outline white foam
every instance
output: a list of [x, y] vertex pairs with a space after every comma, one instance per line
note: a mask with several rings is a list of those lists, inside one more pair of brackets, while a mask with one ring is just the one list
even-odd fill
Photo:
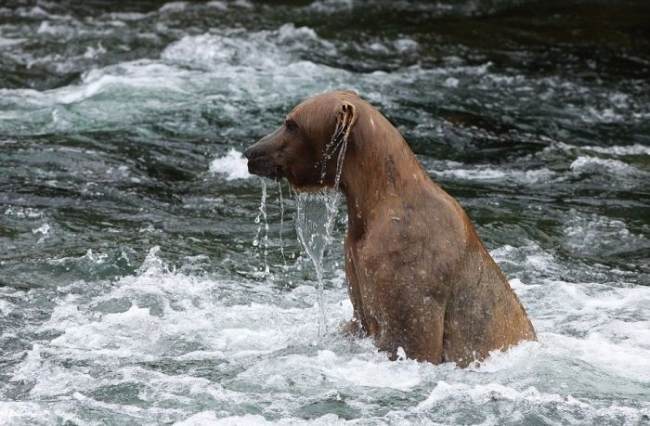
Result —
[[646, 246], [648, 244], [648, 240], [646, 236], [642, 234], [635, 234], [631, 233], [623, 221], [610, 219], [606, 217], [594, 214], [590, 215], [583, 215], [572, 209], [569, 215], [567, 215], [563, 233], [566, 237], [566, 245], [572, 249], [575, 253], [586, 255], [599, 252], [614, 252]]
[[209, 166], [209, 172], [225, 175], [226, 180], [247, 179], [251, 176], [248, 171], [247, 161], [240, 152], [232, 148], [231, 148], [226, 155], [218, 158], [212, 161]]
[[[11, 373], [12, 384], [21, 381], [34, 384], [29, 396], [54, 400], [72, 395], [81, 406], [130, 414], [143, 421], [179, 420], [180, 424], [208, 424], [215, 422], [267, 421], [230, 410], [195, 412], [195, 400], [209, 400], [228, 407], [263, 406], [275, 419], [282, 417], [285, 424], [304, 424], [304, 420], [285, 415], [304, 406], [304, 397], [320, 401], [341, 398], [346, 404], [363, 413], [372, 413], [388, 394], [425, 395], [410, 404], [407, 400], [397, 403], [389, 417], [396, 422], [411, 414], [454, 416], [456, 412], [480, 410], [485, 404], [493, 404], [505, 411], [534, 406], [533, 412], [558, 409], [577, 416], [636, 419], [643, 408], [622, 407], [611, 412], [594, 402], [600, 395], [597, 390], [575, 400], [570, 390], [590, 385], [606, 387], [611, 380], [630, 382], [632, 387], [650, 383], [650, 348], [648, 344], [650, 289], [642, 287], [618, 287], [588, 283], [578, 284], [547, 280], [534, 285], [512, 280], [538, 331], [540, 342], [525, 342], [505, 352], [496, 351], [479, 367], [460, 370], [449, 364], [439, 366], [407, 360], [392, 362], [374, 347], [372, 339], [349, 339], [330, 334], [318, 341], [318, 311], [314, 305], [315, 289], [306, 284], [289, 291], [277, 292], [266, 283], [232, 282], [213, 276], [191, 276], [172, 270], [162, 261], [160, 249], [153, 248], [135, 276], [126, 276], [111, 284], [93, 283], [97, 293], [90, 298], [78, 289], [87, 288], [87, 283], [74, 283], [59, 289], [51, 317], [32, 332], [59, 336], [34, 345]], [[140, 386], [139, 397], [147, 403], [165, 401], [178, 408], [143, 407], [100, 400], [92, 396], [93, 392], [117, 386]], [[351, 317], [352, 307], [344, 289], [331, 286], [325, 289], [330, 328]], [[583, 382], [550, 388], [547, 380], [569, 380], [559, 372], [574, 369], [576, 361], [589, 369]], [[182, 370], [186, 366], [210, 366], [217, 372], [237, 371], [236, 375], [222, 381]], [[501, 252], [505, 259], [540, 255], [541, 248], [529, 248], [520, 253], [512, 247]], [[178, 365], [181, 371], [159, 371], [146, 365]], [[341, 420], [331, 415], [314, 420], [325, 424]], [[15, 308], [0, 304], [0, 312], [7, 312]], [[620, 388], [622, 397], [636, 390]], [[70, 360], [72, 367], [62, 365], [60, 359]], [[551, 256], [543, 262], [558, 263]], [[14, 419], [28, 418], [19, 413]]]
[[327, 414], [320, 417], [307, 420], [296, 418], [283, 418], [276, 421], [270, 421], [260, 415], [254, 415], [248, 414], [241, 416], [234, 416], [220, 417], [213, 411], [205, 411], [194, 415], [183, 421], [174, 423], [175, 426], [238, 426], [242, 425], [251, 426], [259, 426], [278, 425], [287, 426], [310, 425], [325, 425], [329, 426], [347, 423], [334, 414]]
[[110, 15], [113, 20], [124, 21], [135, 21], [143, 19], [151, 15], [147, 14], [134, 12], [112, 12]]
[[37, 31], [38, 34], [45, 34], [54, 36], [59, 37], [71, 37], [74, 33], [74, 29], [68, 25], [54, 25], [47, 21], [42, 21]]
[[582, 116], [582, 120], [588, 123], [613, 123], [623, 121], [625, 120], [625, 116], [623, 114], [616, 112], [616, 108], [607, 108], [599, 109], [592, 106], [587, 106]]
[[[644, 383], [650, 383], [650, 349], [645, 349], [626, 344], [615, 343], [610, 339], [595, 331], [589, 333], [584, 341], [577, 342], [571, 341], [571, 350], [573, 354], [584, 361], [597, 366], [599, 370], [608, 371], [620, 377]], [[643, 322], [637, 321], [636, 326], [646, 330], [650, 325], [650, 320]], [[611, 324], [605, 327], [605, 332], [611, 328]], [[626, 330], [619, 329], [618, 331], [627, 334]], [[639, 337], [647, 337], [647, 332], [646, 334]], [[650, 301], [647, 297], [646, 304]]]
[[4, 300], [5, 299], [0, 299], [0, 312], [3, 316], [7, 316], [8, 315], [13, 311], [15, 310], [16, 306], [8, 301]]
[[47, 93], [54, 96], [56, 102], [65, 104], [78, 103], [98, 95], [118, 89], [132, 89], [138, 91], [149, 89], [159, 92], [162, 90], [167, 93], [171, 91], [184, 93], [182, 87], [188, 73], [171, 68], [163, 64], [159, 64], [146, 61], [142, 61], [107, 68], [99, 70], [92, 70], [85, 74], [81, 86], [68, 86], [58, 90]]
[[84, 422], [76, 416], [65, 412], [56, 413], [41, 404], [37, 402], [11, 401], [0, 401], [0, 424], [5, 425], [18, 425], [23, 424], [27, 425], [46, 424], [55, 424], [63, 420], [75, 424], [83, 424]]
[[50, 226], [46, 223], [37, 228], [32, 230], [32, 233], [37, 234], [35, 233], [39, 233], [43, 235], [43, 236], [47, 236], [49, 234]]
[[181, 1], [176, 1], [178, 2], [172, 2], [166, 3], [158, 10], [161, 12], [180, 12], [186, 9], [189, 3]]
[[13, 216], [19, 218], [35, 219], [43, 217], [43, 213], [36, 209], [30, 207], [26, 208], [17, 206], [11, 206], [6, 208], [4, 214], [8, 216]]
[[235, 38], [209, 34], [195, 36], [186, 36], [166, 48], [161, 55], [162, 60], [186, 63], [204, 66], [217, 67], [221, 64], [236, 65], [246, 65], [262, 67], [274, 66], [280, 60], [277, 56], [277, 51], [267, 52], [260, 54], [259, 49], [254, 43]]
[[508, 181], [529, 184], [533, 184], [549, 182], [556, 177], [556, 173], [548, 169], [544, 168], [524, 171], [518, 170], [510, 170], [503, 168], [494, 168], [487, 166], [479, 165], [469, 168], [465, 165], [461, 163], [450, 161], [445, 161], [434, 164], [434, 169], [429, 168], [428, 172], [437, 176], [446, 177], [463, 180], [482, 181]]
[[[166, 113], [176, 105], [184, 105], [190, 97], [210, 103], [213, 113], [236, 121], [248, 113], [248, 108], [258, 112], [261, 104], [265, 108], [280, 108], [286, 110], [301, 100], [319, 92], [343, 88], [356, 89], [370, 100], [391, 104], [381, 93], [381, 86], [414, 78], [423, 72], [418, 69], [384, 76], [372, 74], [360, 75], [301, 59], [303, 53], [317, 50], [331, 56], [337, 55], [337, 46], [319, 37], [313, 29], [286, 24], [276, 29], [250, 32], [235, 29], [184, 37], [163, 49], [160, 60], [147, 59], [92, 69], [82, 76], [80, 83], [44, 92], [0, 89], [7, 103], [21, 104], [21, 113], [3, 114], [9, 125], [18, 132], [44, 132], [127, 126], [149, 120], [152, 115]], [[103, 54], [103, 47], [99, 45], [88, 49], [77, 58], [62, 62], [46, 58], [35, 59], [56, 64], [60, 72], [66, 72], [66, 68], [76, 69], [78, 60], [85, 61]], [[417, 47], [405, 38], [395, 45], [395, 49], [412, 49]], [[120, 108], [113, 108], [114, 102], [119, 99]], [[185, 132], [193, 130], [183, 123]]]
[[644, 172], [630, 165], [619, 160], [611, 159], [604, 159], [596, 157], [586, 156], [580, 156], [570, 164], [570, 169], [577, 173], [600, 173], [604, 172], [613, 174], [614, 176], [621, 175], [636, 175], [645, 174]]
[[641, 286], [622, 287], [593, 283], [569, 283], [561, 281], [551, 281], [539, 286], [531, 287], [521, 298], [539, 332], [554, 331], [553, 335], [546, 335], [545, 350], [552, 351], [560, 351], [563, 357], [569, 359], [577, 357], [590, 364], [623, 378], [650, 382], [650, 347], [647, 342], [650, 319], [647, 314], [650, 303], [650, 288]]
[[394, 41], [393, 44], [398, 52], [403, 53], [411, 53], [417, 51], [420, 45], [415, 40], [408, 38], [401, 38]]
[[251, 1], [247, 0], [234, 0], [232, 4], [235, 6], [242, 8], [251, 10], [255, 8], [255, 6]]
[[24, 43], [28, 39], [20, 38], [4, 38], [0, 36], [0, 48], [11, 46]]
[[457, 78], [453, 77], [448, 77], [448, 78], [444, 80], [443, 84], [445, 87], [454, 88], [458, 87], [459, 83], [459, 81]]
[[365, 360], [355, 359], [349, 360], [341, 359], [330, 350], [320, 351], [315, 362], [320, 365], [321, 370], [330, 380], [355, 386], [370, 386], [378, 388], [387, 388], [405, 391], [412, 389], [421, 384], [421, 364], [413, 361], [405, 360], [397, 363], [379, 362], [375, 360]]
[[[51, 341], [51, 346], [61, 353], [72, 353], [73, 357], [83, 359], [109, 356], [116, 359], [132, 359], [151, 360], [163, 356], [177, 355], [167, 346], [171, 339], [214, 354], [225, 353], [230, 357], [247, 357], [260, 355], [286, 348], [302, 335], [316, 335], [315, 325], [309, 318], [316, 318], [317, 310], [313, 308], [303, 309], [290, 308], [281, 309], [274, 306], [257, 304], [224, 306], [203, 304], [217, 302], [210, 295], [225, 283], [195, 278], [165, 271], [166, 267], [161, 263], [155, 250], [147, 258], [137, 277], [127, 277], [108, 293], [95, 299], [93, 304], [98, 305], [120, 300], [131, 300], [131, 306], [126, 311], [105, 314], [98, 317], [91, 312], [82, 313], [75, 308], [79, 296], [70, 295], [56, 306], [49, 320], [42, 327], [47, 330], [59, 330], [64, 333]], [[293, 332], [282, 331], [288, 326], [294, 328]], [[338, 306], [333, 310], [340, 313], [343, 307]], [[145, 303], [151, 305], [154, 300], [152, 307], [137, 306]], [[158, 313], [152, 315], [152, 308]], [[205, 301], [197, 305], [197, 300]]]
[[315, 44], [322, 50], [333, 51], [333, 44], [319, 38], [312, 28], [304, 27], [296, 27], [290, 23], [283, 25], [276, 30], [247, 33], [232, 30], [221, 34], [206, 34], [195, 36], [186, 36], [166, 48], [161, 55], [162, 60], [203, 67], [207, 67], [223, 72], [223, 65], [243, 67], [252, 67], [260, 71], [272, 71], [296, 61], [293, 53], [313, 48]]
[[322, 13], [334, 13], [339, 12], [343, 10], [348, 10], [353, 9], [354, 5], [354, 0], [318, 0], [311, 3], [308, 7], [314, 11]]
[[[126, 79], [122, 82], [116, 80], [114, 85], [123, 84], [137, 92], [151, 88], [151, 95], [158, 99], [164, 98], [166, 102], [176, 102], [174, 92], [179, 92], [178, 102], [183, 102], [179, 94], [183, 92], [196, 96], [197, 92], [207, 101], [212, 101], [219, 115], [237, 120], [247, 113], [246, 108], [258, 109], [261, 104], [270, 109], [277, 105], [287, 110], [287, 97], [280, 94], [290, 92], [295, 99], [292, 104], [317, 92], [348, 86], [340, 83], [349, 76], [349, 72], [299, 59], [300, 52], [309, 51], [317, 46], [319, 50], [336, 51], [332, 45], [318, 37], [312, 29], [285, 24], [278, 29], [249, 33], [238, 30], [225, 31], [220, 34], [207, 34], [184, 37], [168, 46], [161, 54], [161, 72], [165, 78], [160, 80], [153, 74], [155, 63], [144, 61], [121, 65], [120, 70], [126, 70], [118, 75]], [[122, 99], [123, 108], [133, 107], [133, 112], [125, 117], [128, 121], [137, 118], [142, 110], [141, 97], [130, 100], [132, 105]], [[108, 74], [109, 68], [96, 71], [100, 75]], [[144, 107], [149, 108], [157, 106], [150, 101]], [[140, 75], [144, 78], [143, 85], [138, 84]], [[82, 93], [78, 98], [88, 97]], [[90, 78], [84, 85], [91, 84]]]
[[571, 397], [566, 397], [556, 394], [543, 393], [538, 391], [535, 387], [529, 387], [522, 390], [519, 390], [496, 383], [492, 383], [485, 385], [470, 385], [462, 383], [450, 384], [440, 380], [426, 400], [420, 403], [415, 407], [414, 411], [426, 411], [437, 405], [450, 400], [456, 401], [459, 399], [468, 398], [478, 405], [482, 405], [495, 400], [495, 398], [513, 401], [526, 401], [538, 404], [553, 403], [559, 403], [578, 406], [584, 409], [587, 405]]
[[214, 0], [216, 1], [210, 1], [206, 3], [206, 6], [209, 7], [215, 8], [221, 10], [228, 10], [228, 6], [226, 2], [222, 1], [218, 1]]
[[71, 15], [59, 15], [47, 12], [39, 6], [35, 6], [29, 9], [25, 8], [17, 8], [16, 11], [17, 14], [22, 17], [35, 18], [44, 18], [54, 20], [72, 20]]
[[549, 387], [549, 391], [543, 391], [534, 386], [510, 386], [497, 383], [477, 384], [460, 382], [452, 383], [440, 380], [427, 398], [410, 411], [414, 413], [436, 412], [439, 417], [443, 415], [447, 422], [454, 424], [465, 423], [467, 407], [490, 407], [489, 410], [479, 410], [484, 421], [480, 424], [493, 425], [502, 424], [504, 416], [511, 422], [524, 424], [530, 422], [532, 418], [547, 419], [546, 414], [555, 417], [557, 412], [561, 412], [561, 422], [573, 424], [593, 424], [601, 422], [609, 423], [636, 424], [643, 418], [644, 408], [637, 409], [615, 403], [602, 402], [597, 399], [586, 398], [582, 395], [577, 397], [570, 394], [561, 393], [563, 386]]
[[650, 155], [650, 146], [646, 146], [639, 144], [635, 144], [628, 146], [613, 146], [607, 147], [593, 146], [589, 146], [583, 147], [583, 149], [603, 154], [606, 154], [618, 156], [641, 155]]

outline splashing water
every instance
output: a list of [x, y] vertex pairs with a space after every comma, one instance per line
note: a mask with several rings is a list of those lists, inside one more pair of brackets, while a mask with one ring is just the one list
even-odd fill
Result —
[[282, 183], [280, 180], [278, 183], [279, 202], [280, 206], [280, 228], [279, 232], [280, 250], [283, 263], [283, 268], [286, 272], [287, 267], [286, 256], [285, 258], [283, 239], [284, 217], [284, 200], [282, 188]]
[[296, 229], [300, 242], [315, 266], [318, 283], [318, 290], [317, 301], [319, 308], [319, 337], [327, 334], [325, 306], [323, 290], [323, 256], [326, 248], [331, 241], [333, 227], [338, 211], [338, 206], [340, 195], [337, 191], [323, 191], [317, 193], [303, 192], [297, 194], [296, 201], [297, 210], [296, 219]]
[[[268, 236], [269, 232], [269, 228], [266, 210], [267, 186], [264, 179], [260, 179], [262, 186], [262, 195], [259, 208], [259, 212], [254, 221], [258, 226], [255, 238], [253, 240], [253, 246], [257, 248], [260, 247], [260, 236], [262, 240], [261, 246], [264, 263], [264, 276], [268, 276], [270, 274], [270, 270], [267, 258], [268, 258], [269, 238]], [[264, 226], [264, 233], [261, 237], [262, 225], [262, 221]]]
[[300, 242], [313, 262], [316, 270], [318, 283], [318, 293], [317, 300], [319, 307], [319, 337], [327, 333], [323, 280], [323, 257], [325, 250], [331, 241], [333, 227], [338, 211], [338, 206], [340, 195], [338, 191], [347, 144], [348, 136], [342, 126], [337, 126], [331, 140], [324, 148], [321, 174], [321, 183], [323, 183], [326, 173], [326, 167], [327, 163], [338, 149], [337, 164], [334, 186], [331, 190], [327, 190], [317, 193], [299, 193], [297, 197], [297, 210], [296, 229]]

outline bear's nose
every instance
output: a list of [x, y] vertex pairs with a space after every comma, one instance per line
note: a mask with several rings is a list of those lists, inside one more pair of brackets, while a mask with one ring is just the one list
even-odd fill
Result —
[[252, 147], [247, 148], [243, 153], [243, 154], [249, 161], [254, 155], [254, 146], [250, 146]]

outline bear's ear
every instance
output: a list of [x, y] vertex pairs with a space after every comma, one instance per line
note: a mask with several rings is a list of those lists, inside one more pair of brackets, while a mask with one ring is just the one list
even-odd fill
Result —
[[327, 160], [337, 149], [342, 148], [341, 152], [344, 152], [352, 129], [357, 120], [356, 108], [353, 104], [347, 101], [342, 101], [336, 105], [335, 118], [336, 119], [335, 128], [330, 141], [326, 146], [324, 154]]
[[321, 177], [321, 183], [325, 176], [325, 172], [328, 161], [338, 149], [337, 168], [337, 174], [335, 179], [334, 188], [338, 188], [344, 155], [347, 149], [348, 140], [351, 132], [357, 120], [356, 108], [353, 104], [347, 101], [342, 101], [336, 105], [335, 116], [335, 128], [330, 141], [325, 147], [324, 154], [324, 161], [322, 162]]
[[357, 120], [356, 108], [353, 104], [347, 101], [342, 101], [337, 105], [336, 116], [336, 128], [333, 136], [333, 140], [341, 139], [347, 141], [348, 138], [353, 127]]

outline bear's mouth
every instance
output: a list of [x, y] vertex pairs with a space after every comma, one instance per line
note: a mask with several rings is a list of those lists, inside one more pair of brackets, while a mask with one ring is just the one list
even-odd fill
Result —
[[283, 172], [282, 167], [276, 164], [260, 159], [255, 158], [248, 161], [248, 170], [251, 174], [262, 177], [267, 178], [277, 181], [281, 179], [286, 175]]

